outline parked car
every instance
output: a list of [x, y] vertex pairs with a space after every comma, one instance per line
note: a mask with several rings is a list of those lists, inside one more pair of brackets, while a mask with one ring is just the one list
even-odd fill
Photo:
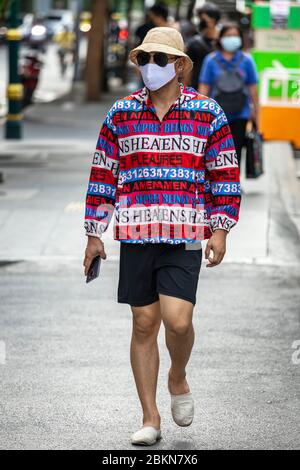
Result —
[[46, 45], [47, 37], [47, 32], [45, 27], [43, 23], [43, 19], [38, 17], [34, 14], [28, 13], [23, 16], [21, 25], [18, 28], [21, 34], [23, 43], [30, 47], [37, 48], [45, 49]]
[[74, 28], [74, 18], [72, 12], [68, 10], [52, 10], [49, 14], [44, 17], [43, 23], [46, 29], [47, 33], [47, 37], [51, 39], [57, 34], [63, 31], [64, 27], [67, 27], [71, 32]]

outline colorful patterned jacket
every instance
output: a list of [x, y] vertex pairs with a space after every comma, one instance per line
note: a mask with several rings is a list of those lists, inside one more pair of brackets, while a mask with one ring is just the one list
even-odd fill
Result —
[[140, 243], [148, 242], [189, 243], [209, 238], [216, 229], [230, 230], [238, 221], [241, 197], [238, 164], [231, 132], [224, 112], [214, 100], [199, 94], [192, 88], [180, 85], [181, 94], [161, 121], [157, 116], [146, 87], [116, 101], [109, 111], [101, 128], [92, 164], [86, 200], [85, 227], [87, 235], [100, 237], [107, 228], [112, 215], [115, 211], [114, 238], [123, 242]]

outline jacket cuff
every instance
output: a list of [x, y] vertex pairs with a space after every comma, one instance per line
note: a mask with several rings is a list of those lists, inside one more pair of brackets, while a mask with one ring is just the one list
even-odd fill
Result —
[[218, 229], [222, 229], [228, 232], [236, 225], [237, 221], [237, 220], [231, 218], [223, 214], [213, 214], [210, 219], [210, 227], [212, 231], [213, 232]]
[[85, 230], [85, 234], [88, 236], [92, 236], [101, 239], [102, 235], [105, 231], [107, 228], [107, 224], [102, 224], [98, 222], [100, 221], [93, 220], [87, 219], [89, 220], [85, 220], [84, 226]]

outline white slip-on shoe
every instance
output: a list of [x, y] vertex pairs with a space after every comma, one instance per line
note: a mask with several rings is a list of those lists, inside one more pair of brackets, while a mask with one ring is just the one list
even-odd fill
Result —
[[171, 395], [171, 410], [173, 419], [178, 426], [185, 427], [191, 425], [194, 417], [194, 400], [191, 392], [186, 393], [178, 395], [169, 394]]
[[134, 445], [142, 445], [149, 446], [154, 444], [161, 439], [161, 431], [154, 428], [154, 427], [150, 426], [146, 426], [135, 432], [131, 437], [131, 443]]

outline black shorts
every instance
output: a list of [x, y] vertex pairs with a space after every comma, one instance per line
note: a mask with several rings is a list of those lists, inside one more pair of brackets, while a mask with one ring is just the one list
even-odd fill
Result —
[[163, 243], [155, 243], [135, 244], [120, 242], [120, 270], [118, 290], [118, 303], [127, 303], [133, 306], [143, 306], [151, 304], [159, 299], [159, 293], [175, 297], [189, 301], [195, 305], [196, 301], [196, 294], [198, 281], [202, 259], [202, 247], [196, 249], [190, 245], [188, 250], [185, 243], [174, 245]]

